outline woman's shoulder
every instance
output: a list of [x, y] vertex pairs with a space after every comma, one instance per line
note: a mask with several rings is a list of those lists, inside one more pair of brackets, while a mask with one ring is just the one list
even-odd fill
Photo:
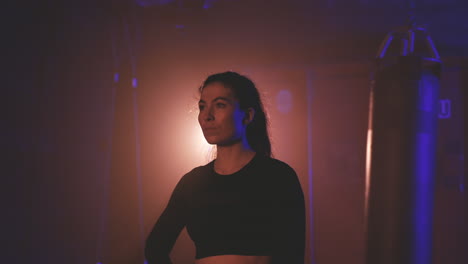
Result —
[[198, 182], [204, 178], [210, 175], [211, 170], [212, 162], [210, 162], [204, 165], [198, 166], [194, 168], [185, 174], [181, 179], [181, 181], [186, 182]]
[[301, 188], [300, 181], [296, 172], [289, 164], [284, 161], [274, 158], [268, 157], [263, 159], [263, 164], [262, 168], [259, 172], [260, 175], [265, 178], [265, 182], [271, 186], [276, 189], [277, 188], [283, 190], [289, 190], [294, 193], [298, 192]]
[[267, 177], [269, 181], [281, 183], [287, 181], [296, 181], [298, 178], [295, 170], [287, 163], [279, 159], [271, 157], [262, 157], [258, 164], [257, 169], [258, 173], [264, 177]]
[[294, 169], [287, 163], [281, 160], [271, 157], [265, 157], [262, 159], [263, 163], [262, 161], [263, 166], [270, 169], [275, 171], [285, 173], [283, 172], [295, 173]]

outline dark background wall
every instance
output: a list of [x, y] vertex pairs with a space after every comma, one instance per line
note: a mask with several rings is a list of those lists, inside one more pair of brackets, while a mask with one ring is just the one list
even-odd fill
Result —
[[[204, 1], [169, 1], [163, 6], [160, 1], [49, 1], [5, 4], [2, 26], [3, 68], [1, 143], [2, 152], [3, 204], [2, 230], [7, 246], [2, 254], [1, 263], [142, 263], [141, 241], [163, 209], [173, 187], [182, 174], [206, 160], [202, 151], [186, 153], [192, 146], [184, 131], [192, 133], [196, 88], [208, 74], [229, 69], [241, 71], [252, 77], [264, 94], [269, 105], [277, 157], [285, 160], [298, 170], [303, 187], [309, 195], [308, 158], [312, 158], [313, 170], [312, 194], [313, 224], [308, 227], [314, 235], [307, 242], [313, 248], [307, 259], [316, 263], [363, 263], [365, 249], [363, 207], [365, 140], [367, 125], [368, 79], [371, 60], [388, 30], [405, 23], [410, 2], [415, 4], [416, 22], [426, 24], [444, 61], [440, 99], [451, 99], [451, 117], [440, 119], [434, 241], [435, 263], [465, 263], [468, 259], [466, 251], [468, 240], [466, 175], [463, 164], [463, 95], [467, 85], [468, 28], [467, 5], [462, 1], [259, 1], [213, 1], [212, 8], [202, 9]], [[136, 168], [133, 91], [131, 86], [132, 68], [138, 80], [137, 101], [141, 173]], [[185, 233], [173, 250], [174, 263], [191, 263], [193, 247]], [[288, 115], [278, 112], [277, 93], [284, 89], [291, 90], [295, 109]], [[312, 156], [308, 156], [305, 142], [312, 137]], [[305, 129], [308, 118], [312, 118], [312, 131]], [[312, 101], [305, 100], [308, 89], [312, 89]], [[114, 83], [114, 72], [119, 72], [120, 82]], [[312, 104], [312, 115], [307, 114], [307, 104]]]

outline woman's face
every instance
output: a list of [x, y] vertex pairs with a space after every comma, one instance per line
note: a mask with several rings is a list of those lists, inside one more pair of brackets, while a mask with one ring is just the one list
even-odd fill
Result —
[[231, 89], [227, 88], [221, 83], [215, 82], [204, 87], [201, 93], [201, 97], [199, 103], [199, 113], [198, 120], [205, 138], [209, 144], [224, 145], [229, 145], [241, 141], [245, 136], [245, 127], [244, 123], [245, 113], [240, 108], [238, 101], [235, 97]]

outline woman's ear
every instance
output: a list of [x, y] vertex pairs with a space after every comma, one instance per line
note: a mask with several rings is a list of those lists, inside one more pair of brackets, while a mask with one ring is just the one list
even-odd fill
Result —
[[244, 125], [246, 125], [250, 124], [253, 120], [255, 115], [255, 111], [252, 107], [248, 108], [245, 112], [245, 116], [243, 121]]

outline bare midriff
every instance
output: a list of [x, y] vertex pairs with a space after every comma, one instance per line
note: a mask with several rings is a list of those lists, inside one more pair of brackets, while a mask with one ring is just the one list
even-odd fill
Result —
[[195, 260], [195, 264], [271, 264], [271, 256], [256, 256], [234, 255], [218, 255], [216, 256], [212, 256], [199, 259]]

